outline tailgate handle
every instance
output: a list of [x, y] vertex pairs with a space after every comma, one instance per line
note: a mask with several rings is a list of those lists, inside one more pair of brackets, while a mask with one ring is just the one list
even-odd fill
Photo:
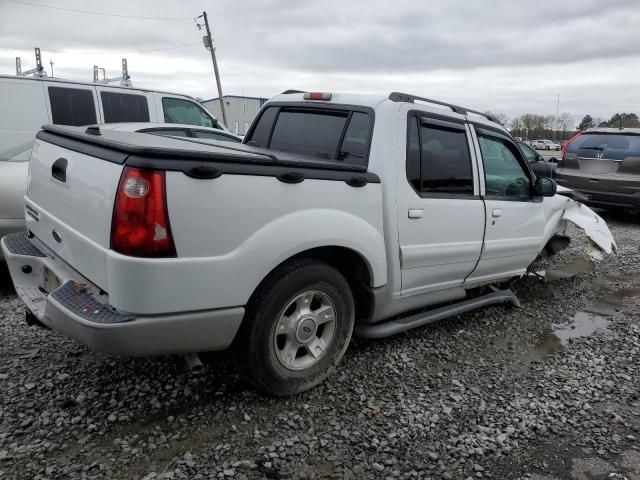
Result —
[[188, 176], [192, 178], [199, 179], [212, 179], [220, 177], [222, 175], [222, 171], [213, 167], [207, 166], [197, 166], [183, 172]]
[[66, 183], [66, 171], [68, 164], [67, 159], [61, 157], [56, 160], [53, 164], [51, 169], [51, 173], [52, 177], [61, 182]]

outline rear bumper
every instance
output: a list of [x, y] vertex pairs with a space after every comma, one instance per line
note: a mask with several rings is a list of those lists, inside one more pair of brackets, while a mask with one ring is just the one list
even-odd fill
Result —
[[[16, 291], [26, 306], [42, 324], [73, 338], [97, 351], [115, 355], [140, 356], [222, 350], [228, 347], [233, 340], [244, 315], [244, 307], [238, 307], [163, 315], [137, 315], [125, 312], [118, 312], [109, 305], [108, 295], [59, 260], [46, 252], [46, 247], [33, 240], [29, 240], [25, 232], [5, 236], [0, 242]], [[53, 278], [58, 286], [51, 288]], [[47, 294], [45, 288], [48, 284], [51, 291]]]
[[586, 188], [580, 185], [576, 185], [577, 182], [572, 182], [570, 178], [563, 177], [562, 175], [556, 175], [555, 178], [558, 184], [579, 192], [587, 196], [589, 200], [585, 202], [589, 205], [607, 207], [640, 208], [640, 191], [629, 193], [618, 192], [613, 189], [603, 190], [597, 190]]

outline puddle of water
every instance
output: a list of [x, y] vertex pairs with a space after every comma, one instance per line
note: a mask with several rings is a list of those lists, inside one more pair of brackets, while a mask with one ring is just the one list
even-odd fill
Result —
[[[623, 314], [640, 304], [640, 277], [633, 275], [622, 275], [616, 276], [610, 275], [596, 278], [592, 285], [596, 295], [594, 300], [565, 323], [554, 325], [543, 333], [531, 347], [527, 349], [521, 359], [520, 375], [526, 375], [531, 363], [541, 359], [554, 352], [569, 346], [572, 340], [582, 337], [587, 337], [608, 332], [611, 320], [608, 318]], [[563, 266], [548, 271], [536, 272], [535, 277], [546, 277], [550, 281], [593, 272], [593, 265], [589, 260], [577, 259]], [[526, 297], [542, 299], [551, 299], [555, 297], [555, 288], [548, 283], [542, 288], [536, 288], [530, 289], [523, 293]]]
[[554, 325], [552, 330], [545, 331], [539, 338], [534, 347], [529, 351], [525, 357], [524, 362], [526, 364], [543, 358], [547, 355], [561, 349], [569, 344], [573, 339], [590, 336], [603, 332], [607, 332], [610, 321], [605, 317], [584, 311], [576, 313], [569, 322], [559, 325]]
[[580, 311], [575, 314], [568, 324], [556, 325], [553, 333], [564, 347], [573, 339], [581, 337], [591, 336], [600, 331], [607, 332], [610, 321], [604, 317], [596, 314], [584, 311]]
[[566, 264], [546, 271], [546, 277], [550, 282], [574, 277], [575, 276], [583, 274], [589, 274], [593, 272], [593, 264], [591, 261], [584, 259], [576, 259]]
[[529, 352], [527, 356], [527, 360], [530, 361], [540, 359], [553, 352], [562, 348], [562, 344], [559, 338], [551, 331], [546, 331], [540, 338], [534, 349]]
[[586, 310], [595, 313], [600, 313], [606, 315], [612, 315], [619, 312], [629, 310], [634, 306], [640, 302], [640, 287], [635, 285], [623, 287], [619, 285], [630, 280], [637, 282], [636, 276], [628, 277], [606, 276], [594, 282], [593, 288], [597, 291], [602, 293], [602, 297]]

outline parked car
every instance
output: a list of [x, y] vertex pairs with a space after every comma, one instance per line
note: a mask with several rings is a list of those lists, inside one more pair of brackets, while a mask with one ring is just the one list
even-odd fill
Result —
[[578, 136], [574, 137], [568, 145], [556, 171], [558, 183], [582, 193], [588, 197], [587, 203], [593, 206], [616, 209], [640, 209], [640, 128], [593, 128], [584, 131]]
[[535, 150], [526, 143], [524, 142], [517, 142], [518, 145], [522, 153], [529, 164], [529, 166], [538, 177], [553, 177], [553, 173], [556, 167], [556, 163], [547, 160]]
[[566, 150], [569, 144], [576, 138], [582, 134], [582, 131], [578, 131], [567, 140], [564, 142], [563, 142], [561, 150], [564, 153]]
[[102, 352], [119, 355], [188, 353], [231, 348], [230, 353], [242, 377], [264, 393], [286, 396], [315, 386], [335, 370], [353, 334], [371, 338], [384, 337], [485, 305], [517, 301], [511, 291], [483, 288], [522, 275], [542, 250], [552, 254], [568, 244], [563, 234], [568, 220], [579, 225], [605, 253], [617, 248], [604, 221], [588, 208], [557, 194], [554, 180], [535, 177], [509, 133], [502, 126], [461, 107], [401, 93], [379, 96], [311, 92], [281, 94], [264, 105], [241, 145], [219, 142], [209, 145], [193, 139], [144, 135], [97, 128], [45, 126], [33, 148], [29, 191], [25, 200], [28, 232], [5, 236], [1, 242], [18, 295], [27, 306], [29, 322], [42, 323]]
[[[27, 149], [12, 157], [4, 160], [0, 157], [0, 237], [9, 233], [25, 230], [24, 207], [24, 197], [27, 188], [28, 162], [31, 155], [31, 144]], [[216, 128], [198, 127], [190, 125], [159, 123], [115, 123], [100, 126], [103, 130], [107, 129], [119, 131], [139, 132], [169, 136], [179, 136], [202, 139], [206, 141], [213, 140], [240, 143], [242, 139], [226, 131]], [[0, 250], [0, 262], [3, 254]]]
[[550, 140], [543, 139], [543, 140], [538, 139], [536, 140], [530, 140], [530, 144], [534, 149], [539, 150], [560, 150], [561, 146], [557, 143]]

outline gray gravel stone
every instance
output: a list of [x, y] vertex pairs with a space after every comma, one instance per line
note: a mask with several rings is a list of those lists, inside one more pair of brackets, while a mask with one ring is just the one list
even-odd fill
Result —
[[[615, 218], [609, 222], [620, 247], [619, 255], [594, 264], [593, 272], [556, 280], [548, 286], [531, 276], [512, 283], [523, 308], [492, 307], [450, 319], [396, 337], [377, 341], [355, 339], [333, 377], [310, 392], [286, 399], [264, 398], [240, 382], [223, 354], [205, 355], [206, 374], [191, 376], [180, 357], [114, 358], [92, 352], [58, 333], [25, 326], [23, 307], [0, 277], [0, 477], [15, 480], [26, 478], [144, 479], [279, 478], [526, 478], [527, 473], [544, 478], [569, 478], [570, 471], [552, 471], [559, 462], [543, 462], [535, 449], [548, 444], [548, 457], [566, 455], [557, 445], [567, 441], [587, 458], [600, 460], [595, 470], [633, 478], [637, 461], [636, 441], [640, 427], [640, 239], [640, 223]], [[577, 313], [601, 316], [606, 329], [562, 343], [553, 332], [580, 331]], [[536, 264], [537, 269], [557, 268], [584, 259], [585, 242], [579, 239], [556, 258]], [[565, 464], [580, 466], [572, 450]], [[592, 475], [576, 466], [575, 475]]]

